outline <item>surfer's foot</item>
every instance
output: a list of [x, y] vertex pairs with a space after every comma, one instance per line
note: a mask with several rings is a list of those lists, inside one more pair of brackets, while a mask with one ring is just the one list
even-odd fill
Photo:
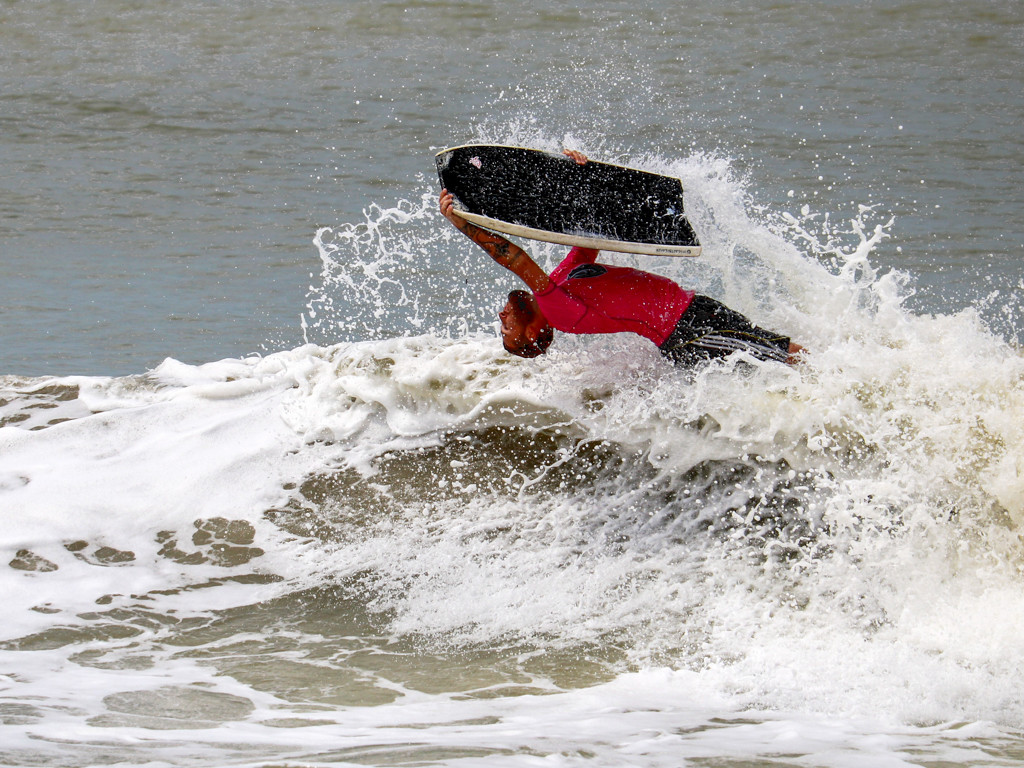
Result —
[[803, 347], [795, 343], [790, 342], [788, 350], [787, 364], [794, 365], [801, 362], [801, 356], [805, 351]]

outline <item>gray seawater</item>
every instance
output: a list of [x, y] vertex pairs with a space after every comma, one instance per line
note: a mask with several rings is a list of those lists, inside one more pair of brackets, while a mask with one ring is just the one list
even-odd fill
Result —
[[[0, 765], [380, 765], [1007, 766], [1024, 764], [1024, 359], [1021, 355], [1024, 225], [1024, 5], [1016, 1], [610, 2], [164, 2], [13, 0], [0, 4], [0, 586]], [[651, 350], [622, 339], [563, 340], [541, 361], [509, 361], [493, 338], [493, 310], [513, 282], [458, 239], [436, 213], [435, 150], [473, 140], [581, 149], [593, 157], [681, 175], [706, 254], [696, 261], [636, 259], [791, 334], [811, 351], [802, 368], [718, 365], [691, 374], [666, 368]], [[537, 257], [552, 264], [559, 250], [535, 244]]]

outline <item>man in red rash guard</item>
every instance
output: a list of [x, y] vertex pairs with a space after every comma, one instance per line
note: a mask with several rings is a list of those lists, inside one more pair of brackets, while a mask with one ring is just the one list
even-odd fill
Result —
[[[793, 363], [801, 348], [783, 336], [752, 325], [744, 316], [707, 297], [682, 289], [673, 280], [640, 270], [596, 263], [598, 251], [576, 247], [548, 276], [526, 252], [503, 237], [466, 221], [454, 211], [451, 193], [443, 189], [440, 199], [441, 214], [502, 266], [516, 274], [533, 292], [513, 291], [500, 315], [503, 344], [510, 353], [529, 358], [543, 354], [553, 339], [553, 328], [567, 333], [588, 334], [632, 332], [651, 340], [675, 364], [691, 364], [741, 351], [759, 359]], [[581, 153], [566, 151], [577, 162], [587, 162]]]

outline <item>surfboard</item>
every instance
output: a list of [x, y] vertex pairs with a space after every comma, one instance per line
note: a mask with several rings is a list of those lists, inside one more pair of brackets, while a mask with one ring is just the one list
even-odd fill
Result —
[[563, 154], [512, 146], [473, 144], [444, 149], [435, 158], [440, 184], [452, 193], [456, 210], [469, 221], [497, 232], [547, 242], [630, 253], [671, 256], [699, 256], [701, 245], [683, 210], [683, 185], [678, 178], [592, 160], [582, 166]]

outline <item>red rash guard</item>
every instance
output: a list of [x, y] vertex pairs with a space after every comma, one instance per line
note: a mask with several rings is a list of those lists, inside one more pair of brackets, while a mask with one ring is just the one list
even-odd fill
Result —
[[552, 327], [563, 332], [582, 334], [633, 332], [649, 339], [660, 347], [672, 332], [693, 299], [694, 293], [683, 289], [670, 279], [631, 268], [595, 264], [598, 250], [575, 247], [549, 276], [552, 284], [547, 290], [534, 294], [541, 311]]

